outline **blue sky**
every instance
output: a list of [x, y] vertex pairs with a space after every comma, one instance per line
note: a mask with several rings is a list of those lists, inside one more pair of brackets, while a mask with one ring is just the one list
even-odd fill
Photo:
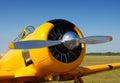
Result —
[[49, 20], [54, 19], [59, 19], [59, 18], [68, 20], [75, 24], [75, 25], [79, 27], [79, 29], [83, 32], [84, 36], [99, 35], [112, 35], [113, 37], [113, 41], [109, 43], [102, 44], [96, 45], [87, 45], [87, 52], [109, 52], [107, 51], [116, 52], [120, 52], [120, 7], [120, 0], [0, 0], [0, 53], [4, 53], [8, 48], [7, 46], [9, 42], [11, 42], [16, 36], [23, 28], [26, 25], [31, 24], [35, 27], [37, 27], [41, 24]]

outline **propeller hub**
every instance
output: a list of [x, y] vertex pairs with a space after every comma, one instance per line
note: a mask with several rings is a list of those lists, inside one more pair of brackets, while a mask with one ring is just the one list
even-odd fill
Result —
[[65, 33], [62, 39], [62, 41], [65, 47], [71, 50], [74, 49], [74, 48], [79, 46], [79, 44], [78, 40], [80, 39], [78, 35], [74, 32], [69, 32]]

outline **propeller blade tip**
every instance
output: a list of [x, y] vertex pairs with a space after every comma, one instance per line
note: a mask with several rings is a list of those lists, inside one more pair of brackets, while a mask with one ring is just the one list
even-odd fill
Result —
[[12, 42], [8, 44], [8, 46], [10, 49], [14, 49], [14, 43]]
[[111, 42], [113, 40], [112, 36], [110, 36], [109, 39]]

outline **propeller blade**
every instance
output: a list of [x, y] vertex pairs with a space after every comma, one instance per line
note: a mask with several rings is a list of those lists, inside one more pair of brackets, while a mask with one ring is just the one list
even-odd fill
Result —
[[90, 37], [79, 38], [75, 38], [68, 40], [63, 40], [65, 41], [61, 40], [54, 40], [56, 41], [48, 40], [33, 40], [23, 41], [17, 42], [13, 42], [9, 44], [9, 48], [14, 49], [30, 49], [39, 48], [52, 46], [61, 44], [62, 42], [68, 49], [72, 49], [80, 45], [79, 44], [79, 43], [92, 44], [98, 44], [107, 42], [112, 41], [112, 36], [88, 36]]
[[80, 43], [91, 44], [98, 44], [107, 42], [112, 41], [112, 36], [89, 36], [87, 37], [81, 38], [78, 40]]
[[57, 45], [62, 43], [61, 42], [60, 40], [56, 41], [52, 41], [48, 40], [49, 41], [43, 40], [30, 40], [28, 41], [23, 41], [17, 42], [13, 42], [9, 44], [9, 48], [14, 49], [27, 49], [40, 48], [45, 47]]

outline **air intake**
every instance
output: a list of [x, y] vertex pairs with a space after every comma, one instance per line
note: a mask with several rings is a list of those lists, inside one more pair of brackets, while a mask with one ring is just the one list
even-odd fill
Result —
[[[73, 49], [69, 49], [67, 48], [62, 44], [54, 46], [49, 47], [49, 48], [51, 52], [54, 57], [55, 58], [61, 62], [65, 63], [69, 63], [75, 61], [80, 55], [81, 51], [82, 47], [81, 49], [81, 44], [77, 47]], [[52, 22], [50, 23], [54, 24], [54, 29], [53, 27], [49, 33], [48, 38], [48, 40], [61, 40], [63, 37], [65, 33], [70, 32], [75, 32], [77, 34], [75, 30], [74, 29], [75, 26], [71, 23], [65, 20], [53, 20], [48, 22]]]

